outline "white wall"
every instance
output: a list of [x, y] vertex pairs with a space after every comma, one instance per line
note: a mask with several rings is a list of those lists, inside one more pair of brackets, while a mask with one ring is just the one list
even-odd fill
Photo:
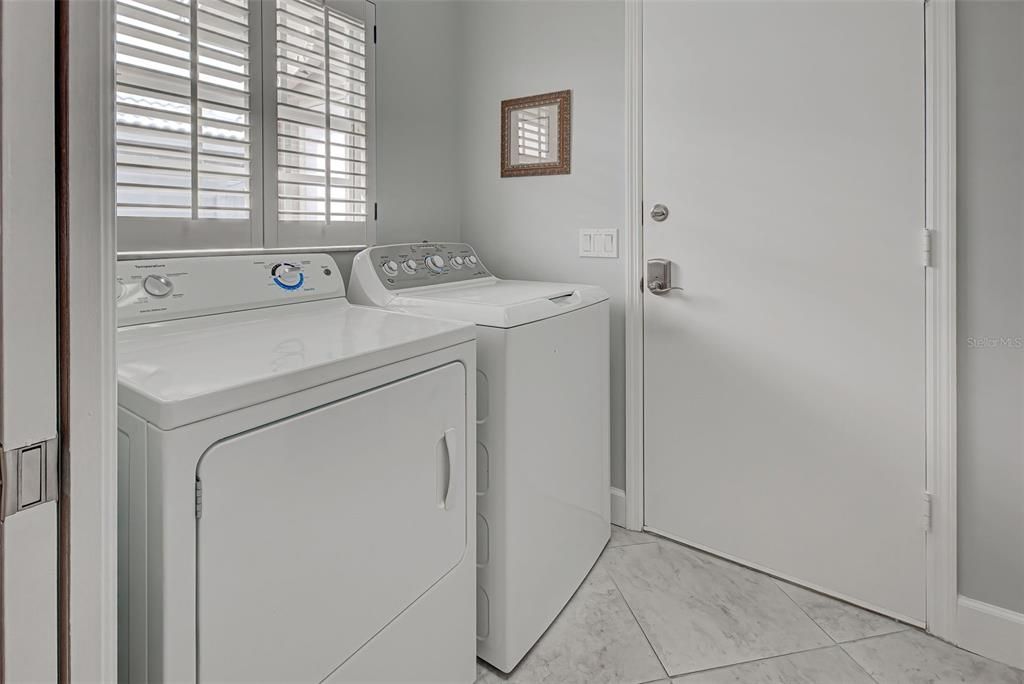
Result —
[[958, 115], [959, 401], [958, 488], [959, 572], [960, 594], [1024, 614], [1024, 2], [959, 2], [957, 6]]
[[[461, 195], [458, 180], [456, 100], [459, 37], [457, 23], [459, 3], [453, 0], [377, 0], [376, 11], [378, 42], [376, 54], [377, 196], [378, 207], [377, 244], [425, 240], [456, 241], [460, 238], [459, 216]], [[350, 275], [353, 253], [333, 253], [346, 284]]]
[[[488, 266], [500, 277], [587, 283], [603, 286], [611, 296], [612, 485], [624, 487], [624, 363], [623, 264], [621, 259], [582, 259], [577, 256], [579, 228], [618, 228], [621, 232], [624, 222], [624, 2], [608, 0], [578, 0], [574, 2], [475, 0], [459, 5], [461, 53], [459, 92], [462, 211], [462, 239], [474, 245]], [[499, 172], [500, 102], [505, 99], [564, 89], [572, 89], [572, 171], [570, 175], [501, 179]], [[546, 399], [557, 405], [557, 396]]]
[[448, 0], [379, 0], [377, 4], [378, 45], [377, 50], [377, 120], [378, 243], [430, 240], [459, 240], [459, 189], [457, 173], [457, 140], [456, 107], [458, 43], [457, 22], [459, 4]]

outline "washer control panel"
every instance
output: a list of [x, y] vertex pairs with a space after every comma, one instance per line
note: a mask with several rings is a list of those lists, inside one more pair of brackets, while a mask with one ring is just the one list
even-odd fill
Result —
[[255, 256], [220, 256], [127, 260], [118, 262], [116, 272], [117, 317], [119, 326], [243, 310], [290, 303], [345, 296], [344, 285], [334, 259], [325, 254], [268, 254]]
[[462, 282], [491, 276], [471, 246], [464, 243], [439, 243], [424, 242], [381, 246], [369, 248], [369, 260], [384, 287], [389, 290], [398, 290], [447, 283]]

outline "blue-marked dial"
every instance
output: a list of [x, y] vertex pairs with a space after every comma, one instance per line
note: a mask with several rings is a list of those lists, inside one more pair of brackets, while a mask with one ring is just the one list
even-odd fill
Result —
[[299, 265], [295, 264], [282, 262], [273, 266], [271, 272], [275, 284], [285, 290], [291, 291], [300, 289], [304, 283], [304, 275]]

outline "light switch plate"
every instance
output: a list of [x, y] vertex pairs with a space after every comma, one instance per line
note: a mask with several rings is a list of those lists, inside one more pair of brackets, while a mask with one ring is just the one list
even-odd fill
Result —
[[580, 229], [579, 234], [579, 256], [589, 258], [618, 258], [618, 250], [617, 229]]

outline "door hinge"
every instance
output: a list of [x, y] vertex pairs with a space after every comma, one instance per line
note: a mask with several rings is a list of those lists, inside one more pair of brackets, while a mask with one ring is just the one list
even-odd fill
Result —
[[0, 445], [0, 521], [10, 516], [32, 507], [57, 500], [59, 493], [59, 451], [57, 437], [52, 439], [5, 452]]
[[197, 478], [195, 482], [195, 516], [197, 520], [201, 518], [202, 514], [202, 486], [201, 481]]
[[933, 245], [934, 239], [933, 235], [934, 231], [926, 228], [923, 232], [922, 242], [923, 264], [925, 268], [929, 268], [933, 266]]
[[933, 498], [931, 493], [926, 490], [923, 494], [923, 518], [922, 522], [925, 532], [930, 532], [932, 528], [932, 520]]

